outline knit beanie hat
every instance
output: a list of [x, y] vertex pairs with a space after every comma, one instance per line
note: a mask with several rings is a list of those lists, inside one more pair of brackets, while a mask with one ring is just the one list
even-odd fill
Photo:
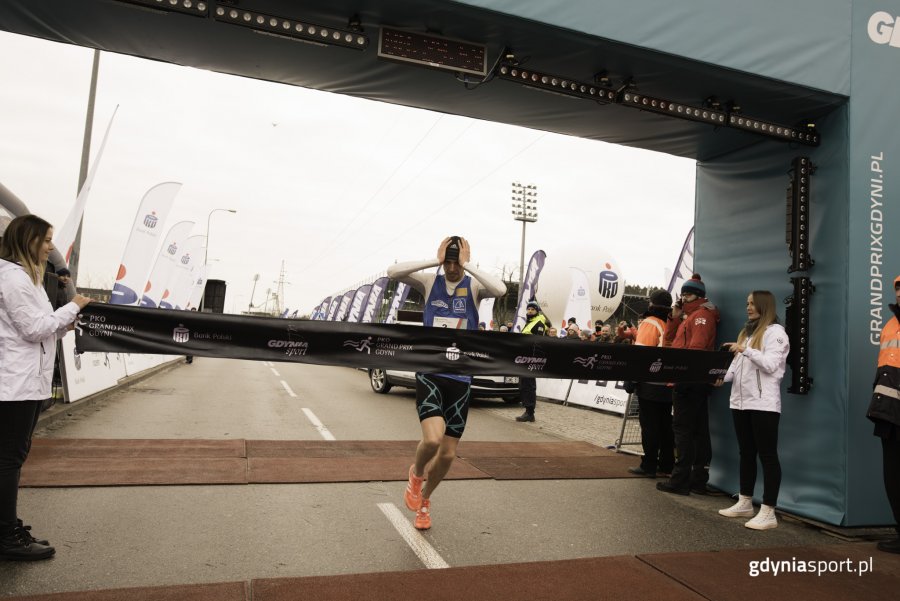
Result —
[[450, 241], [446, 249], [445, 257], [445, 261], [454, 262], [458, 262], [460, 255], [460, 238], [457, 236], [452, 236]]
[[706, 289], [705, 285], [701, 280], [701, 275], [694, 273], [690, 279], [685, 281], [682, 285], [681, 290], [681, 294], [690, 293], [696, 294], [698, 297], [705, 298], [706, 296]]
[[658, 289], [651, 293], [649, 297], [651, 305], [669, 308], [672, 304], [672, 297], [670, 293], [664, 289]]

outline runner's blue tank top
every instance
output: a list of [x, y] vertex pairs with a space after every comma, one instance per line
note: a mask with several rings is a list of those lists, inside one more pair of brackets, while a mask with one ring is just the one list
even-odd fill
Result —
[[[476, 330], [478, 323], [477, 308], [471, 288], [471, 276], [466, 275], [456, 287], [452, 295], [447, 293], [446, 279], [444, 275], [437, 275], [425, 304], [423, 322], [426, 327], [444, 327], [457, 329]], [[437, 374], [445, 377], [465, 382], [471, 382], [471, 376], [465, 376], [445, 374]]]

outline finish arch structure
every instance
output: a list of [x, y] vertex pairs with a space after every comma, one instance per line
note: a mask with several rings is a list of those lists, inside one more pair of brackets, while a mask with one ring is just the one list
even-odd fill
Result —
[[[697, 159], [696, 268], [703, 275], [713, 301], [723, 309], [722, 340], [731, 338], [742, 325], [745, 294], [752, 289], [769, 289], [782, 298], [792, 294], [785, 232], [785, 192], [794, 158], [807, 157], [818, 168], [812, 179], [807, 235], [815, 265], [800, 273], [813, 281], [807, 363], [813, 384], [809, 394], [785, 394], [780, 440], [784, 474], [780, 508], [835, 525], [856, 526], [892, 523], [882, 483], [880, 449], [866, 416], [877, 353], [877, 332], [889, 316], [890, 283], [900, 271], [900, 141], [895, 111], [900, 99], [900, 0], [695, 1], [622, 3], [614, 0], [327, 0], [216, 0], [172, 3], [145, 0], [0, 0], [0, 30], [196, 67], [650, 149]], [[381, 27], [469, 42], [465, 53], [480, 52], [487, 75], [378, 58]], [[737, 489], [737, 450], [723, 392], [712, 402], [713, 483], [729, 490]], [[366, 40], [353, 49], [331, 42], [341, 38]], [[420, 40], [427, 55], [442, 44]], [[540, 90], [545, 75], [560, 87]], [[461, 58], [451, 44], [447, 61]]]

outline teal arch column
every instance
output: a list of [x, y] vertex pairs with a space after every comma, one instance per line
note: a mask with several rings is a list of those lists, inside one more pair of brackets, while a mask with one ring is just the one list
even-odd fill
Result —
[[[851, 91], [848, 104], [819, 125], [825, 143], [813, 151], [765, 142], [708, 163], [697, 164], [696, 267], [708, 283], [711, 298], [724, 311], [719, 340], [732, 340], [743, 323], [745, 295], [754, 288], [770, 289], [780, 298], [792, 293], [786, 270], [790, 262], [785, 241], [785, 192], [791, 158], [801, 155], [810, 156], [819, 169], [812, 178], [811, 253], [817, 263], [808, 273], [817, 290], [812, 298], [810, 371], [815, 383], [809, 396], [785, 394], [779, 442], [784, 478], [778, 505], [791, 512], [833, 524], [852, 526], [889, 524], [893, 521], [883, 488], [880, 445], [865, 414], [871, 393], [877, 354], [877, 333], [891, 315], [886, 305], [894, 301], [891, 283], [900, 272], [900, 136], [897, 132], [897, 108], [900, 102], [900, 45], [892, 47], [893, 27], [900, 28], [900, 2], [856, 1], [852, 5]], [[737, 450], [727, 406], [727, 389], [716, 392], [711, 410], [714, 452], [711, 482], [729, 491], [737, 491]]]

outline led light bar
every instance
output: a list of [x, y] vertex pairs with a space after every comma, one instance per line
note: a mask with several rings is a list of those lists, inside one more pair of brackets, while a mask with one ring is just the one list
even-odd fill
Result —
[[811, 296], [815, 289], [809, 278], [804, 277], [791, 278], [794, 290], [787, 309], [787, 330], [791, 347], [788, 359], [792, 374], [791, 384], [788, 388], [788, 392], [794, 394], [808, 394], [814, 380], [810, 376], [809, 362], [810, 318], [810, 306]]
[[522, 68], [513, 64], [505, 63], [500, 65], [497, 73], [500, 78], [520, 83], [527, 86], [561, 94], [608, 103], [614, 102], [616, 95], [613, 89], [595, 84], [582, 82], [569, 78], [555, 76]]
[[724, 111], [710, 108], [699, 108], [684, 104], [626, 91], [621, 98], [621, 105], [688, 120], [722, 126], [726, 125], [728, 117]]
[[789, 142], [794, 142], [809, 146], [819, 146], [820, 142], [820, 135], [808, 128], [797, 128], [780, 125], [753, 118], [733, 114], [729, 116], [729, 126]]
[[301, 41], [323, 45], [333, 45], [360, 50], [364, 50], [368, 45], [369, 41], [367, 36], [357, 31], [352, 31], [323, 26], [306, 21], [273, 16], [255, 11], [219, 4], [214, 11], [214, 19], [218, 21], [243, 26], [262, 33], [295, 39]]
[[792, 262], [787, 272], [808, 271], [815, 263], [810, 254], [810, 203], [811, 177], [815, 169], [808, 157], [797, 157], [792, 160], [791, 179], [787, 189], [786, 238]]
[[530, 87], [575, 97], [589, 99], [599, 102], [615, 104], [668, 116], [721, 127], [729, 127], [739, 129], [783, 141], [809, 146], [819, 146], [821, 137], [810, 127], [789, 127], [733, 113], [720, 108], [695, 106], [639, 93], [627, 87], [617, 90], [609, 86], [579, 81], [575, 79], [544, 73], [528, 69], [511, 62], [502, 62], [496, 72], [497, 77]]
[[163, 11], [170, 11], [204, 17], [208, 17], [209, 6], [209, 2], [205, 1], [191, 0], [116, 0], [119, 2], [157, 9]]

